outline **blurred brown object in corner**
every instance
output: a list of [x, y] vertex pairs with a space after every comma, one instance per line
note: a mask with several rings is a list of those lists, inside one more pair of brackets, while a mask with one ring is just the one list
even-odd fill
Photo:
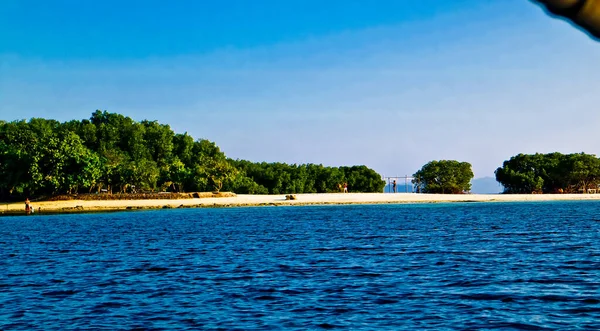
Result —
[[600, 0], [533, 0], [534, 2], [542, 4], [546, 8], [549, 13], [566, 18], [577, 26], [588, 32], [597, 39], [600, 39]]

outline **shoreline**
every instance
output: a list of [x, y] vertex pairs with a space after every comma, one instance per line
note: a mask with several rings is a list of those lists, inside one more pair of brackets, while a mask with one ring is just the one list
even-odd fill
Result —
[[[31, 204], [35, 207], [35, 214], [56, 214], [102, 212], [180, 208], [215, 208], [269, 206], [342, 205], [375, 204], [447, 203], [454, 202], [508, 202], [531, 201], [565, 201], [588, 200], [600, 200], [600, 194], [462, 194], [458, 195], [444, 194], [400, 193], [322, 193], [318, 194], [294, 194], [296, 200], [287, 200], [285, 195], [241, 195], [226, 197], [216, 197], [181, 199], [110, 200], [82, 200], [40, 201]], [[25, 215], [24, 202], [0, 203], [0, 216], [6, 216]]]

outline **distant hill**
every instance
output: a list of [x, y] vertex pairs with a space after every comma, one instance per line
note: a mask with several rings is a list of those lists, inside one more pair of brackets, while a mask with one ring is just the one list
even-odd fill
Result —
[[472, 193], [481, 194], [489, 194], [500, 193], [503, 191], [503, 187], [497, 182], [495, 178], [491, 177], [484, 177], [480, 178], [476, 178], [471, 181], [472, 186], [471, 191]]

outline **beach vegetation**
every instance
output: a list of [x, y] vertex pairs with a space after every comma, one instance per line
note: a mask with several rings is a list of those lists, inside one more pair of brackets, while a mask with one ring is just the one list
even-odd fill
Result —
[[504, 193], [571, 193], [586, 192], [590, 189], [597, 190], [600, 184], [600, 159], [594, 155], [582, 153], [564, 154], [556, 152], [545, 154], [519, 154], [505, 161], [495, 172], [496, 179], [504, 188]]
[[[276, 194], [299, 193], [333, 193], [340, 192], [339, 186], [346, 181], [351, 192], [381, 192], [385, 184], [378, 173], [365, 166], [354, 166], [330, 167], [319, 164], [303, 164], [269, 163], [265, 162], [257, 163], [244, 160], [230, 160], [241, 173], [258, 185], [253, 187], [260, 192], [247, 192], [259, 194], [261, 193]], [[229, 183], [234, 192], [237, 183], [234, 181]]]
[[341, 183], [347, 182], [350, 189], [355, 192], [382, 192], [384, 184], [379, 174], [365, 166], [337, 167], [326, 167], [322, 165], [255, 162], [227, 158], [215, 143], [206, 139], [195, 139], [186, 133], [174, 133], [168, 125], [149, 120], [137, 121], [123, 115], [96, 110], [89, 119], [67, 121], [63, 123], [50, 119], [35, 118], [10, 122], [0, 121], [0, 199], [5, 200], [83, 193], [117, 193], [138, 194], [163, 191], [176, 193], [191, 192], [212, 192], [227, 191], [244, 194], [275, 194], [336, 192]]
[[469, 192], [471, 188], [471, 181], [474, 176], [472, 169], [471, 164], [467, 162], [461, 162], [454, 160], [435, 160], [427, 163], [413, 175], [412, 183], [415, 185], [418, 192], [427, 193], [457, 194]]

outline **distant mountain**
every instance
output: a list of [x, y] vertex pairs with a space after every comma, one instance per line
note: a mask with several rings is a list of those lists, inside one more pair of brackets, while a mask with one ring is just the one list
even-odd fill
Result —
[[471, 189], [471, 193], [482, 194], [489, 194], [500, 193], [503, 191], [503, 187], [497, 182], [495, 178], [491, 177], [485, 177], [481, 178], [476, 178], [471, 181], [472, 188]]

